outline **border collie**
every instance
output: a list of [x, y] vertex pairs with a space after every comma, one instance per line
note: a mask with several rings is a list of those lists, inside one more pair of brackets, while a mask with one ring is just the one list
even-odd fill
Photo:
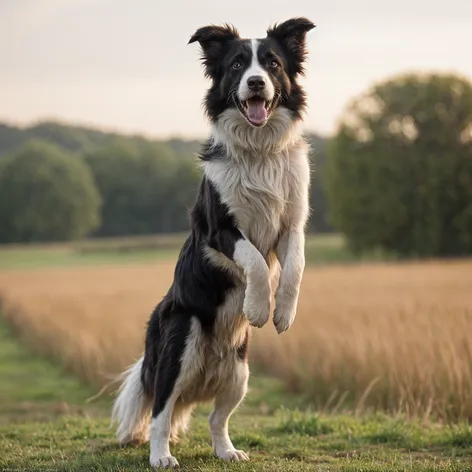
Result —
[[308, 199], [310, 173], [307, 146], [300, 129], [306, 102], [305, 94], [296, 78], [305, 71], [303, 67], [307, 54], [305, 36], [315, 26], [307, 18], [293, 18], [269, 29], [264, 39], [242, 39], [236, 29], [230, 25], [201, 27], [190, 39], [189, 43], [197, 42], [201, 45], [205, 75], [212, 81], [204, 102], [212, 127], [211, 134], [200, 156], [204, 173], [191, 214], [191, 231], [179, 255], [172, 286], [152, 314], [147, 327], [144, 355], [122, 375], [123, 381], [113, 408], [113, 420], [118, 422], [117, 435], [121, 443], [150, 441], [150, 464], [154, 467], [177, 467], [179, 462], [171, 455], [169, 446], [187, 426], [193, 409], [200, 402], [214, 400], [214, 409], [209, 418], [212, 443], [215, 455], [224, 460], [248, 461], [248, 454], [233, 447], [228, 431], [229, 418], [246, 394], [249, 374], [247, 357], [251, 326], [261, 327], [269, 321], [271, 298], [275, 292], [274, 324], [278, 334], [286, 331], [294, 321], [304, 265], [305, 227], [309, 212]]

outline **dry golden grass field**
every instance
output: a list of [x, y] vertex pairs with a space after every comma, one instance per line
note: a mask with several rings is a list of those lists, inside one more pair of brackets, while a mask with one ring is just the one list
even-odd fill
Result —
[[[358, 412], [372, 408], [449, 420], [472, 417], [472, 261], [448, 262], [361, 264], [346, 266], [310, 267], [305, 273], [296, 322], [290, 331], [278, 337], [271, 323], [254, 333], [252, 348], [252, 366], [281, 377], [289, 389], [300, 393], [321, 409], [330, 411], [348, 408]], [[140, 355], [146, 321], [150, 313], [170, 285], [174, 265], [174, 259], [149, 264], [45, 268], [38, 270], [0, 270], [0, 295], [3, 301], [3, 316], [14, 328], [18, 335], [39, 353], [53, 355], [86, 380], [101, 385]]]

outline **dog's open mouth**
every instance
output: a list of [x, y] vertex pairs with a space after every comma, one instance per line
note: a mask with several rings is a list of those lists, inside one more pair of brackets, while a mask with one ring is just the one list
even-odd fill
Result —
[[264, 125], [267, 121], [273, 108], [274, 100], [268, 101], [263, 98], [255, 96], [243, 101], [236, 98], [236, 103], [238, 108], [241, 113], [250, 124], [256, 127], [260, 127]]

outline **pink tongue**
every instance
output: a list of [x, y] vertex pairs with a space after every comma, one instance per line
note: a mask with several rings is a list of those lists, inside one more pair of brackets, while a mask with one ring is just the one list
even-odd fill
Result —
[[267, 112], [265, 106], [265, 101], [262, 99], [249, 99], [247, 102], [247, 111], [248, 117], [250, 121], [256, 124], [260, 124], [264, 122], [267, 118]]

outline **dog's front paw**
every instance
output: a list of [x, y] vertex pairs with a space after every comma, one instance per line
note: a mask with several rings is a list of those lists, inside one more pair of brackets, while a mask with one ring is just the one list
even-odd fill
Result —
[[260, 286], [247, 286], [243, 307], [243, 312], [252, 326], [260, 328], [266, 324], [269, 318], [270, 312], [270, 296], [271, 292], [269, 283]]
[[175, 457], [174, 457], [170, 455], [168, 456], [164, 456], [156, 458], [151, 457], [150, 462], [151, 467], [156, 468], [175, 468], [179, 466], [178, 462]]
[[251, 326], [259, 328], [263, 327], [267, 322], [269, 318], [270, 312], [270, 302], [262, 302], [259, 307], [254, 307], [250, 308], [248, 307], [244, 307], [243, 310]]
[[283, 293], [279, 293], [281, 294], [277, 294], [275, 301], [276, 306], [275, 307], [273, 321], [278, 334], [284, 332], [290, 328], [293, 323], [295, 319], [297, 306], [297, 297], [290, 297]]

